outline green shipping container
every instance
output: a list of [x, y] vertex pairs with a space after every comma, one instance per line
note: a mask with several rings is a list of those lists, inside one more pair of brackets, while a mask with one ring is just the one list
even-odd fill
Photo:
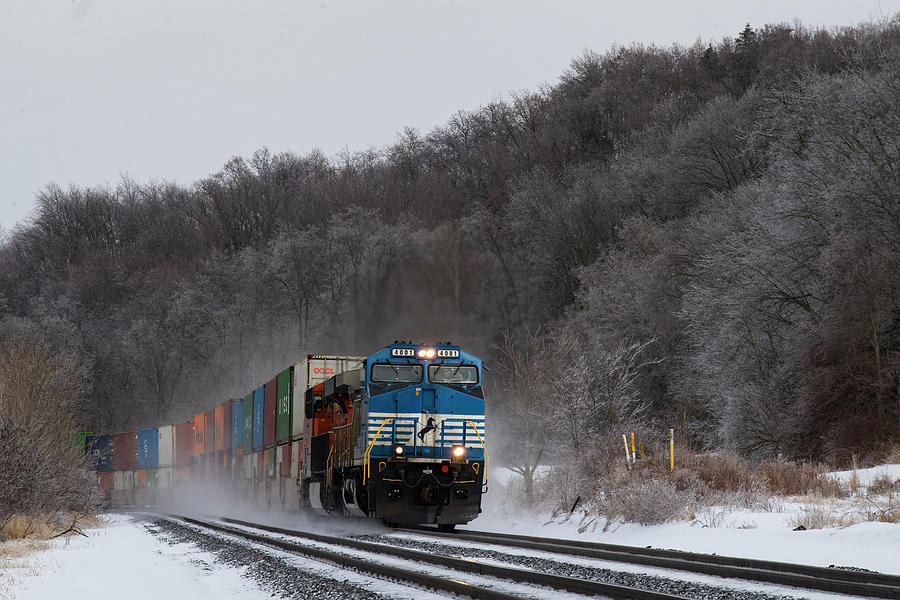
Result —
[[292, 412], [293, 367], [289, 367], [277, 375], [277, 414], [276, 437], [277, 443], [284, 443], [291, 440]]
[[276, 448], [271, 448], [266, 450], [268, 456], [267, 475], [270, 479], [275, 477], [276, 463]]
[[253, 426], [253, 393], [251, 393], [246, 395], [244, 401], [244, 440], [243, 449], [245, 454], [252, 452]]
[[[93, 432], [78, 431], [75, 435], [75, 439], [76, 447], [79, 452], [79, 456], [84, 457], [86, 454], [86, 450], [87, 438], [93, 436]], [[280, 379], [279, 381], [279, 391], [280, 389]]]
[[155, 488], [155, 487], [159, 487], [158, 469], [147, 469], [146, 475], [147, 477], [147, 486]]

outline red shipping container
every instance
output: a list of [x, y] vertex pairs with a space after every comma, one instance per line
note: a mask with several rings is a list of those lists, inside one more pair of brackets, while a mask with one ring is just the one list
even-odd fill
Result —
[[281, 447], [280, 473], [282, 477], [291, 477], [291, 469], [292, 451], [291, 444], [286, 444]]
[[223, 438], [222, 448], [225, 456], [224, 463], [225, 468], [228, 469], [232, 463], [232, 416], [235, 400], [231, 400], [223, 405], [224, 411], [223, 430]]
[[264, 433], [264, 447], [268, 448], [274, 446], [276, 433], [277, 415], [277, 377], [265, 384], [265, 410]]
[[206, 413], [201, 413], [194, 416], [193, 427], [194, 441], [192, 455], [194, 458], [198, 458], [204, 454], [206, 446], [207, 424], [207, 418]]
[[137, 469], [137, 431], [132, 432], [113, 434], [113, 449], [114, 469], [118, 471], [121, 470], [133, 470]]
[[215, 422], [215, 409], [206, 412], [206, 439], [205, 452], [213, 457], [215, 450], [216, 425]]
[[108, 472], [98, 472], [98, 481], [100, 490], [105, 491], [114, 489], [114, 472], [110, 471]]
[[193, 453], [194, 438], [192, 421], [181, 423], [175, 425], [175, 449], [174, 464], [177, 466], [185, 466], [190, 464]]

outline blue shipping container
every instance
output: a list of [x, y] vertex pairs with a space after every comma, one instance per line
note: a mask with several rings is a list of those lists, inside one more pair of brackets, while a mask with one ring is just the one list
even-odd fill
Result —
[[265, 388], [262, 386], [254, 392], [253, 438], [253, 449], [257, 450], [262, 448], [264, 444], [265, 406]]
[[138, 453], [137, 460], [138, 469], [154, 469], [159, 467], [159, 438], [157, 428], [152, 429], [144, 429], [137, 432]]
[[110, 435], [102, 435], [98, 436], [88, 436], [86, 443], [88, 453], [91, 459], [94, 470], [104, 472], [111, 472], [114, 470], [113, 453], [113, 437]]
[[243, 446], [244, 442], [244, 399], [234, 401], [232, 405], [231, 442], [232, 442], [231, 449], [232, 454], [234, 454], [238, 446]]

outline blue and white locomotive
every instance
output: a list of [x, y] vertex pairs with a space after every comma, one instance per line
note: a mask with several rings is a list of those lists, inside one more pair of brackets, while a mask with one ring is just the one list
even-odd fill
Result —
[[358, 368], [339, 373], [307, 391], [305, 400], [304, 459], [302, 463], [301, 496], [312, 510], [379, 518], [389, 525], [414, 524], [436, 524], [440, 529], [452, 530], [455, 525], [469, 522], [481, 512], [481, 495], [486, 491], [489, 459], [485, 444], [485, 408], [482, 361], [448, 342], [431, 345], [396, 342], [358, 362]]

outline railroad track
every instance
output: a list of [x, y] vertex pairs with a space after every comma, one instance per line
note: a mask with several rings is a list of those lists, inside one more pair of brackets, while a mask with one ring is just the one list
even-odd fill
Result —
[[859, 596], [896, 599], [900, 598], [900, 576], [787, 563], [661, 549], [645, 548], [581, 541], [498, 533], [460, 530], [450, 533], [424, 528], [398, 529], [394, 531], [442, 538], [543, 551], [552, 553], [685, 571], [723, 577]]
[[[461, 559], [382, 544], [262, 525], [235, 519], [222, 519], [222, 521], [238, 527], [177, 515], [167, 515], [171, 519], [183, 521], [198, 527], [239, 537], [253, 542], [304, 555], [380, 577], [406, 582], [429, 589], [483, 600], [522, 600], [541, 597], [562, 591], [589, 596], [601, 596], [614, 599], [653, 600], [688, 600], [683, 596], [636, 588], [489, 564], [475, 560]], [[344, 554], [339, 549], [363, 551], [457, 571], [453, 576], [436, 576], [401, 567], [389, 565]], [[534, 588], [520, 595], [512, 594], [463, 582], [474, 573], [507, 582], [551, 589]], [[313, 546], [257, 532], [264, 532], [334, 546], [335, 550]]]

